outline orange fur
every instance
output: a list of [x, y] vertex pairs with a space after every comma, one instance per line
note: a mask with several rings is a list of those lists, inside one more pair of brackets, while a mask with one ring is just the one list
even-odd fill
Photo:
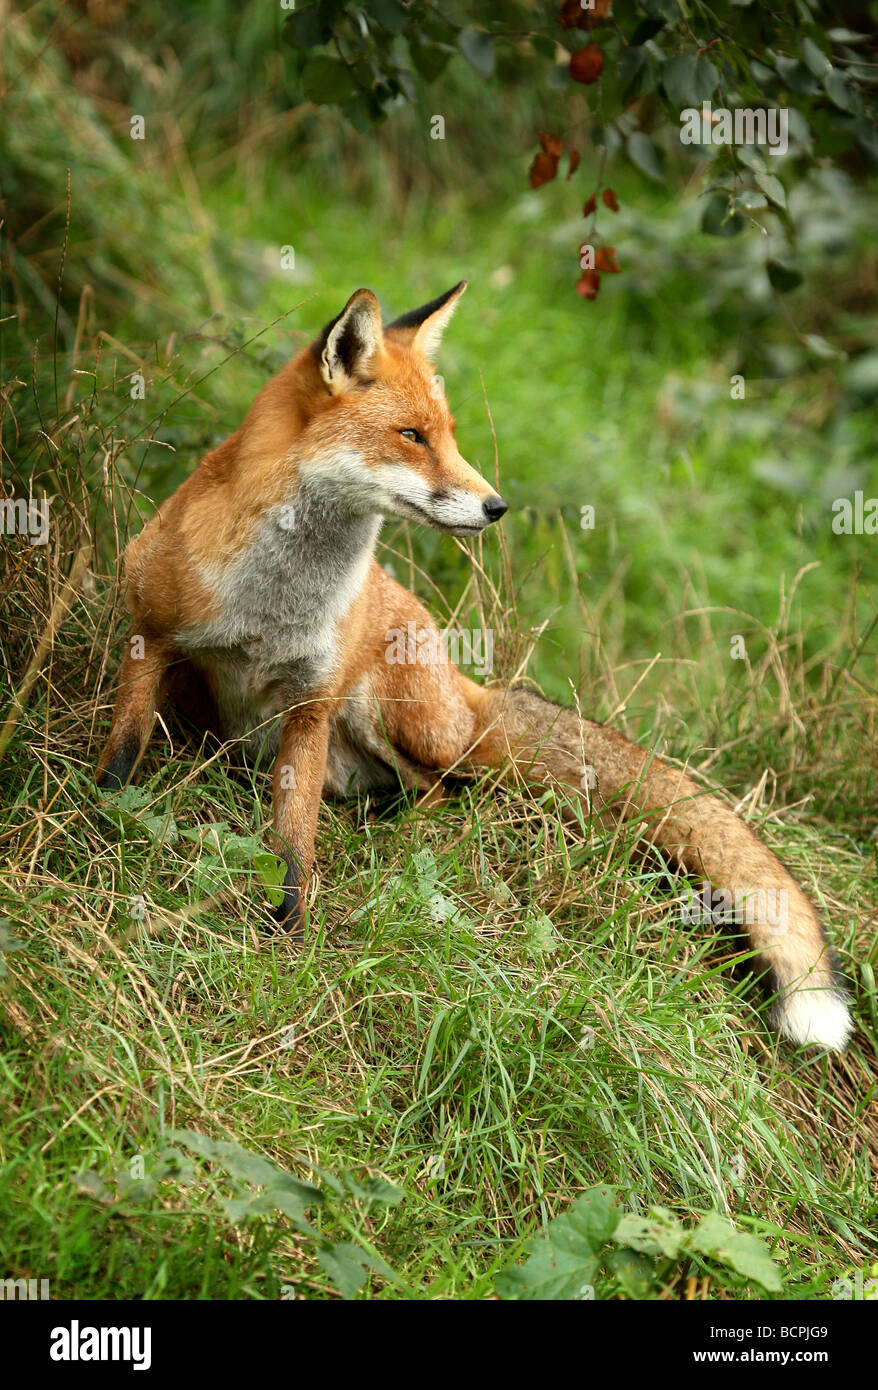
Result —
[[[387, 635], [410, 624], [438, 639], [437, 627], [420, 603], [377, 565], [372, 554], [381, 516], [389, 512], [459, 534], [473, 534], [500, 517], [506, 505], [459, 453], [447, 404], [434, 379], [429, 359], [464, 285], [384, 329], [373, 294], [358, 290], [335, 321], [259, 393], [241, 427], [208, 455], [130, 544], [125, 555], [125, 595], [146, 655], [125, 657], [111, 733], [98, 768], [99, 782], [122, 785], [137, 765], [158, 704], [168, 694], [203, 723], [274, 757], [274, 834], [289, 867], [279, 921], [288, 930], [301, 925], [321, 796], [400, 784], [434, 796], [443, 773], [503, 766], [537, 785], [560, 784], [598, 817], [638, 817], [639, 833], [678, 867], [736, 895], [766, 892], [784, 897], [789, 915], [782, 932], [761, 907], [746, 924], [758, 969], [768, 974], [777, 995], [775, 1018], [794, 1040], [842, 1048], [851, 1026], [816, 912], [785, 869], [723, 803], [616, 733], [526, 692], [476, 686], [446, 660], [391, 663]], [[594, 768], [595, 785], [583, 788], [582, 767]]]

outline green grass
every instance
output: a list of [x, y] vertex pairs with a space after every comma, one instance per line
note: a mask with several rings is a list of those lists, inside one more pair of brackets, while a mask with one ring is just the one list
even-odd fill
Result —
[[[233, 160], [191, 147], [195, 182], [185, 179], [160, 136], [148, 151], [89, 141], [72, 119], [57, 137], [92, 151], [95, 194], [74, 193], [65, 282], [79, 289], [93, 270], [101, 291], [81, 323], [67, 300], [54, 353], [51, 302], [19, 324], [6, 356], [5, 467], [55, 496], [50, 546], [3, 541], [4, 711], [19, 688], [74, 554], [93, 531], [96, 553], [0, 759], [0, 966], [0, 1275], [50, 1278], [54, 1297], [490, 1297], [531, 1238], [586, 1190], [608, 1182], [632, 1213], [663, 1205], [687, 1228], [716, 1209], [771, 1248], [788, 1298], [828, 1298], [832, 1280], [875, 1259], [875, 940], [876, 554], [874, 538], [832, 534], [831, 499], [877, 488], [873, 411], [852, 367], [876, 348], [855, 259], [873, 202], [852, 193], [843, 224], [848, 249], [828, 274], [817, 259], [791, 310], [798, 328], [846, 346], [853, 361], [814, 357], [761, 289], [759, 239], [719, 247], [697, 234], [695, 206], [620, 178], [612, 233], [624, 270], [588, 305], [573, 293], [580, 228], [563, 187], [523, 194], [525, 157], [490, 189], [397, 187], [393, 158], [377, 145], [352, 157], [326, 120], [312, 131], [312, 158], [290, 169], [281, 140], [245, 144]], [[493, 627], [497, 676], [528, 666], [547, 692], [684, 761], [730, 794], [823, 908], [856, 997], [857, 1039], [844, 1059], [829, 1061], [775, 1042], [760, 997], [737, 972], [738, 943], [681, 927], [678, 889], [624, 837], [563, 828], [555, 802], [473, 783], [440, 809], [374, 817], [370, 805], [323, 806], [308, 939], [302, 948], [264, 937], [266, 895], [256, 865], [271, 805], [266, 775], [236, 778], [227, 763], [157, 725], [135, 797], [101, 798], [92, 785], [126, 628], [115, 584], [117, 548], [214, 441], [231, 432], [266, 376], [365, 283], [398, 313], [466, 275], [471, 280], [440, 359], [464, 455], [492, 474], [495, 429], [501, 486], [513, 509], [476, 554], [437, 535], [388, 525], [383, 556], [445, 622]], [[714, 1297], [765, 1297], [765, 1286], [690, 1250], [649, 1267], [645, 1295]], [[63, 211], [64, 191], [45, 140], [53, 86], [44, 66], [23, 139], [48, 152], [38, 171]], [[594, 1283], [599, 1298], [633, 1295], [605, 1251]], [[255, 1155], [322, 1189], [320, 1204], [257, 1165]], [[185, 1130], [240, 1146], [199, 1156]], [[832, 189], [813, 191], [815, 226], [833, 211]], [[128, 374], [141, 365], [147, 398], [132, 401]], [[296, 272], [279, 270], [280, 246], [295, 246]], [[39, 334], [35, 394], [30, 391], [30, 342]], [[744, 373], [746, 400], [731, 399], [729, 378]], [[595, 529], [581, 529], [581, 506], [595, 506]], [[746, 660], [731, 657], [734, 635], [745, 637]]]

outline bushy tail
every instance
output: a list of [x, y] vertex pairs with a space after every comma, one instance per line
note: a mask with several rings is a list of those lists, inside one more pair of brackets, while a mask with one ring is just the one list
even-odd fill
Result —
[[704, 883], [689, 912], [693, 921], [712, 911], [718, 921], [730, 907], [748, 934], [756, 969], [767, 974], [774, 997], [772, 1023], [794, 1042], [843, 1051], [852, 1031], [850, 1012], [816, 910], [781, 863], [721, 800], [705, 792], [683, 773], [662, 763], [616, 732], [556, 706], [525, 689], [484, 689], [467, 682], [467, 698], [474, 710], [480, 736], [466, 759], [474, 766], [499, 766], [511, 762], [530, 783], [562, 782], [588, 800], [594, 814], [618, 819], [637, 815], [640, 832], [677, 866]]

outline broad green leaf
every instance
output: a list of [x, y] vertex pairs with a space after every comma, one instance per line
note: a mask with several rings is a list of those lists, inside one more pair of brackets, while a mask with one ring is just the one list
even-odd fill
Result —
[[284, 899], [283, 885], [287, 867], [285, 861], [279, 856], [264, 852], [260, 852], [253, 857], [253, 866], [266, 890], [266, 894], [271, 904], [276, 907], [280, 906]]
[[803, 59], [809, 70], [817, 77], [821, 78], [831, 70], [831, 64], [829, 59], [815, 43], [805, 35], [800, 41], [800, 51]]
[[775, 259], [769, 259], [766, 264], [766, 268], [769, 280], [773, 288], [782, 293], [786, 293], [801, 285], [803, 278], [800, 272], [794, 268], [790, 267]]
[[797, 60], [782, 56], [778, 56], [775, 61], [777, 73], [793, 95], [804, 96], [812, 95], [819, 90], [817, 81], [808, 68], [802, 63]]
[[615, 1191], [611, 1186], [601, 1185], [586, 1191], [576, 1201], [568, 1216], [578, 1229], [584, 1231], [596, 1250], [611, 1238], [623, 1215], [618, 1206]]
[[706, 1215], [688, 1238], [689, 1247], [731, 1268], [745, 1279], [754, 1280], [769, 1292], [782, 1292], [783, 1287], [780, 1270], [762, 1241], [749, 1233], [736, 1231], [722, 1214], [713, 1211]]
[[830, 70], [823, 79], [824, 88], [834, 105], [841, 110], [852, 114], [857, 111], [857, 103], [855, 95], [840, 72], [836, 70]]
[[568, 1254], [553, 1247], [549, 1242], [545, 1242], [523, 1265], [509, 1267], [499, 1275], [495, 1284], [495, 1290], [504, 1300], [587, 1300], [592, 1296], [598, 1263], [595, 1257], [587, 1254]]
[[786, 196], [783, 184], [775, 175], [757, 172], [754, 177], [757, 184], [769, 200], [782, 208], [786, 208]]
[[665, 1208], [652, 1208], [646, 1217], [630, 1213], [622, 1216], [612, 1237], [616, 1244], [632, 1249], [641, 1254], [675, 1259], [683, 1248], [685, 1240], [685, 1232], [676, 1217]]
[[0, 921], [0, 979], [4, 979], [8, 973], [6, 964], [3, 958], [4, 954], [24, 949], [25, 943], [12, 935], [8, 921], [5, 919]]
[[505, 1269], [498, 1278], [495, 1288], [501, 1297], [508, 1299], [540, 1299], [563, 1300], [586, 1299], [593, 1297], [594, 1278], [598, 1266], [597, 1253], [611, 1236], [620, 1218], [612, 1187], [600, 1186], [581, 1194], [568, 1210], [550, 1222], [544, 1232], [529, 1242], [527, 1262]]
[[381, 1177], [369, 1177], [357, 1180], [350, 1172], [342, 1175], [344, 1189], [353, 1197], [368, 1204], [396, 1206], [405, 1196], [403, 1190]]
[[347, 66], [339, 60], [325, 55], [317, 55], [309, 60], [301, 74], [302, 89], [306, 97], [316, 104], [331, 104], [343, 101], [353, 94], [354, 88], [353, 76]]
[[750, 146], [743, 145], [735, 148], [735, 154], [739, 162], [743, 164], [755, 172], [765, 172], [765, 162], [759, 151]]
[[715, 236], [730, 237], [739, 234], [747, 225], [746, 219], [741, 213], [734, 210], [729, 199], [721, 194], [715, 194], [708, 198], [702, 213], [701, 228], [705, 233]]
[[629, 136], [626, 145], [627, 154], [632, 163], [642, 172], [650, 178], [659, 182], [664, 181], [664, 155], [655, 142], [642, 132], [636, 131]]
[[77, 1192], [91, 1197], [98, 1201], [108, 1198], [109, 1194], [102, 1177], [95, 1170], [85, 1170], [72, 1176], [71, 1181], [75, 1187]]
[[496, 55], [493, 42], [489, 35], [481, 31], [469, 28], [463, 28], [458, 35], [458, 41], [461, 51], [475, 69], [486, 79], [492, 77], [496, 66]]
[[526, 921], [526, 948], [529, 953], [538, 956], [545, 953], [550, 953], [557, 950], [561, 939], [549, 917], [544, 913], [535, 913]]
[[320, 1247], [317, 1256], [319, 1264], [330, 1277], [345, 1299], [352, 1299], [365, 1282], [369, 1269], [375, 1269], [382, 1273], [388, 1273], [387, 1267], [375, 1259], [371, 1254], [355, 1244], [345, 1242], [337, 1244], [325, 1244]]
[[647, 1297], [655, 1284], [656, 1280], [654, 1264], [648, 1259], [632, 1250], [621, 1248], [612, 1252], [607, 1260], [607, 1268], [618, 1281], [622, 1292], [629, 1298], [639, 1300]]
[[688, 54], [670, 59], [662, 67], [662, 82], [672, 105], [681, 108], [700, 108], [712, 95], [719, 81], [719, 72], [707, 57]]
[[396, 35], [401, 33], [408, 18], [405, 10], [398, 0], [369, 0], [366, 12], [368, 20], [374, 19], [391, 34]]
[[424, 42], [414, 35], [409, 38], [409, 48], [413, 65], [424, 80], [429, 83], [435, 81], [446, 67], [451, 55], [451, 50], [445, 46], [430, 42]]

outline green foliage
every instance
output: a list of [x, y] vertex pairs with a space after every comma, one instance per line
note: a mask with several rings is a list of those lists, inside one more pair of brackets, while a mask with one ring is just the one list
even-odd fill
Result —
[[[714, 141], [680, 146], [683, 113], [700, 113], [704, 102], [735, 111], [781, 110], [789, 123], [789, 158], [779, 161], [788, 186], [801, 181], [818, 162], [843, 160], [848, 167], [878, 168], [875, 93], [878, 70], [866, 60], [868, 35], [832, 25], [834, 7], [822, 0], [808, 0], [776, 10], [741, 0], [716, 0], [691, 8], [654, 0], [600, 0], [586, 9], [577, 0], [531, 5], [519, 0], [437, 8], [427, 0], [359, 6], [339, 0], [317, 0], [287, 19], [283, 35], [297, 52], [290, 98], [336, 104], [360, 131], [419, 98], [421, 86], [435, 81], [457, 49], [486, 84], [542, 90], [547, 102], [544, 118], [610, 157], [622, 153], [645, 178], [660, 183], [667, 177], [669, 152], [678, 178], [686, 155], [701, 158], [703, 183], [711, 196], [701, 223], [705, 233], [728, 238], [773, 213], [794, 249], [797, 230], [787, 211], [787, 187], [753, 144]], [[542, 155], [533, 186], [553, 178], [559, 160]], [[773, 287], [783, 293], [794, 287], [795, 270], [770, 276]], [[559, 51], [570, 56], [558, 65]]]
[[780, 1272], [761, 1239], [735, 1229], [725, 1216], [716, 1211], [709, 1212], [688, 1231], [673, 1213], [662, 1207], [652, 1208], [646, 1216], [622, 1212], [612, 1187], [598, 1186], [580, 1195], [567, 1211], [549, 1222], [544, 1232], [530, 1242], [527, 1262], [504, 1269], [496, 1283], [497, 1292], [505, 1299], [595, 1299], [596, 1285], [627, 1298], [662, 1297], [669, 1284], [694, 1272], [706, 1271], [732, 1296], [740, 1296], [742, 1285], [755, 1284], [768, 1293], [782, 1292]]
[[364, 1213], [397, 1205], [404, 1198], [401, 1190], [383, 1179], [321, 1172], [322, 1187], [292, 1176], [270, 1160], [233, 1140], [216, 1140], [194, 1129], [171, 1130], [167, 1142], [150, 1158], [149, 1171], [133, 1177], [131, 1164], [117, 1168], [106, 1180], [95, 1170], [82, 1170], [70, 1179], [77, 1193], [116, 1211], [148, 1204], [155, 1207], [183, 1189], [206, 1183], [226, 1220], [234, 1227], [249, 1227], [252, 1240], [253, 1228], [268, 1224], [279, 1214], [313, 1246], [313, 1257], [345, 1299], [354, 1297], [373, 1270], [392, 1283], [397, 1278], [386, 1262], [359, 1241], [333, 1241], [321, 1235], [305, 1214], [311, 1209], [326, 1209], [343, 1228], [350, 1229], [349, 1211]]

